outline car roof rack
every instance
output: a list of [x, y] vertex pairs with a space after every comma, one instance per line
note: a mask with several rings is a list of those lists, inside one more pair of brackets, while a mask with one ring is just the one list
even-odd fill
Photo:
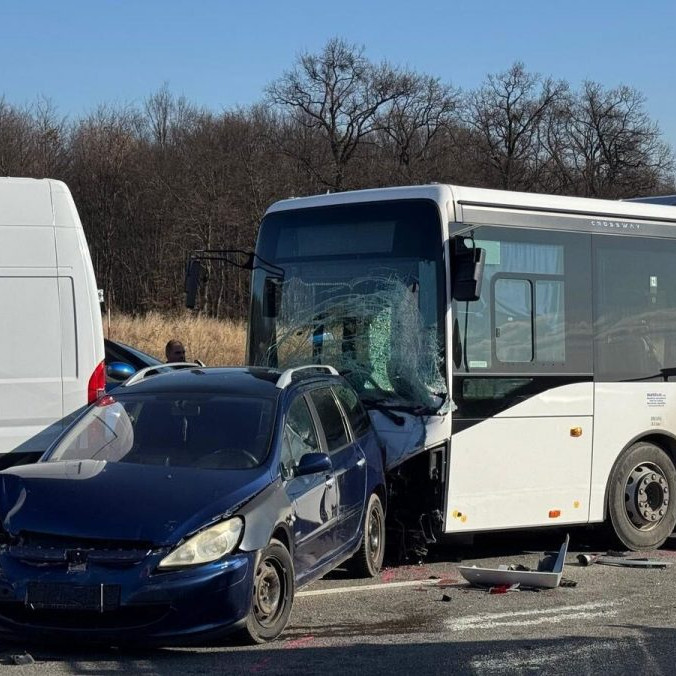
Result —
[[332, 375], [336, 376], [340, 375], [334, 367], [327, 365], [314, 364], [308, 365], [286, 369], [277, 380], [276, 387], [280, 389], [284, 389], [291, 384], [294, 375], [303, 370], [320, 370]]
[[158, 373], [169, 370], [179, 370], [187, 368], [200, 368], [204, 364], [193, 362], [173, 362], [160, 364], [147, 367], [140, 370], [135, 373], [120, 385], [123, 387], [127, 387], [136, 383], [145, 378], [145, 377], [154, 373]]

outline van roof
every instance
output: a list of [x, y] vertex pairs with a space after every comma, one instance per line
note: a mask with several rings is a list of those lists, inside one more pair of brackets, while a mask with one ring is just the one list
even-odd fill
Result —
[[0, 226], [45, 226], [78, 227], [80, 224], [70, 192], [63, 182], [51, 179], [42, 179], [7, 177], [0, 177]]

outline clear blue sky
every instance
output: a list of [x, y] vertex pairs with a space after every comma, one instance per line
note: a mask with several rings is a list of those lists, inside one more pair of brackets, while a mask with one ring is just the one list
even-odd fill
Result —
[[385, 59], [443, 79], [466, 90], [478, 86], [487, 73], [503, 71], [518, 59], [524, 62], [528, 70], [568, 80], [575, 88], [586, 78], [610, 87], [623, 83], [638, 88], [647, 98], [647, 110], [660, 125], [667, 141], [676, 147], [676, 1], [668, 0], [643, 1], [607, 0], [524, 1], [456, 0], [418, 2], [411, 0], [321, 2], [317, 0], [195, 0], [186, 3], [175, 0], [0, 0], [0, 95], [13, 104], [31, 103], [40, 95], [50, 98], [63, 115], [79, 116], [101, 103], [138, 103], [167, 81], [172, 92], [185, 95], [191, 102], [216, 110], [253, 103], [261, 98], [265, 85], [291, 66], [300, 51], [318, 51], [330, 37], [337, 36], [365, 46], [367, 56], [373, 60]]

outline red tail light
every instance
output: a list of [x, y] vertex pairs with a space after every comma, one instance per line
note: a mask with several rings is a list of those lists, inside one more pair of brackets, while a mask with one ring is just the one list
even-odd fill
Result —
[[105, 391], [105, 365], [103, 361], [97, 365], [90, 378], [88, 384], [88, 404], [94, 403]]

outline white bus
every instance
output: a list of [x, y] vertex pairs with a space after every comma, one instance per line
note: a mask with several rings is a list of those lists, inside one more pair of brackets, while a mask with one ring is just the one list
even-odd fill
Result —
[[394, 495], [389, 504], [407, 509], [410, 523], [430, 540], [435, 532], [451, 534], [534, 527], [598, 523], [609, 519], [619, 539], [631, 550], [659, 547], [675, 528], [676, 513], [676, 375], [676, 211], [674, 207], [436, 185], [339, 193], [277, 202], [268, 209], [260, 227], [254, 264], [247, 363], [285, 368], [307, 362], [331, 364], [349, 377], [383, 437]]

